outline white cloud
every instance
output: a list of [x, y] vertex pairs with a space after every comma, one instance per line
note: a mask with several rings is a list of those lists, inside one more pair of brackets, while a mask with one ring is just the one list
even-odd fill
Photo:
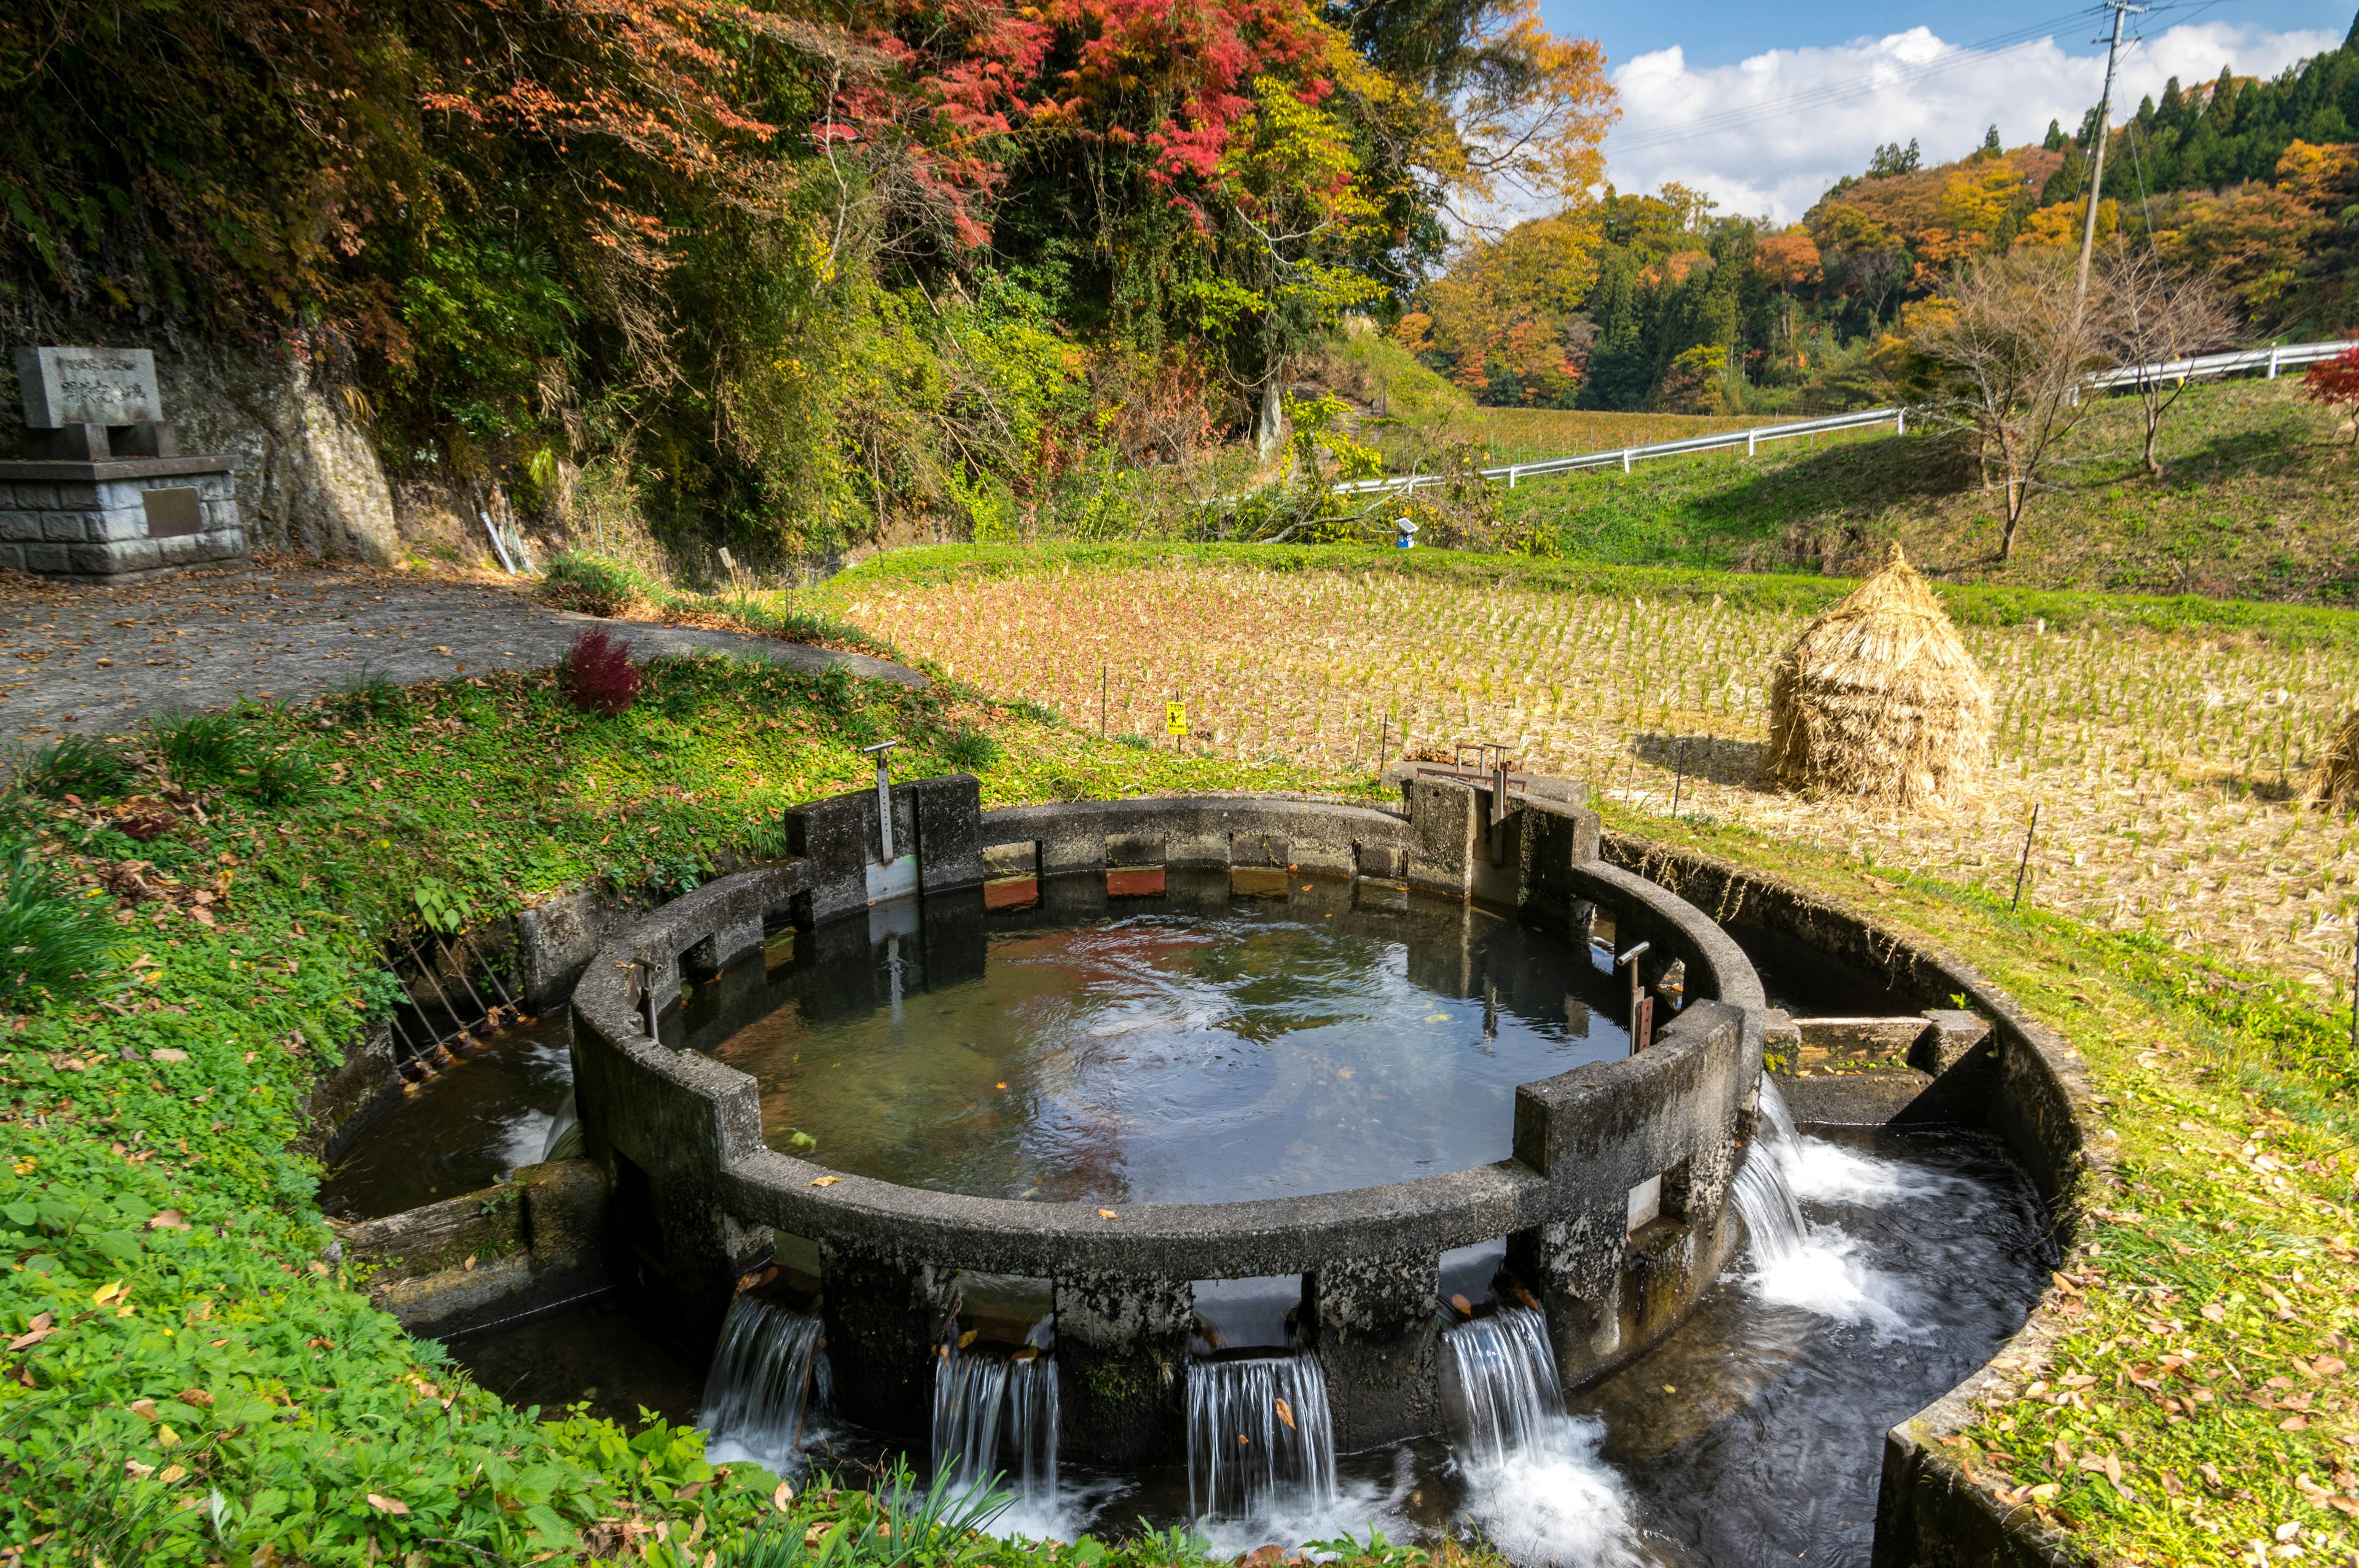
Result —
[[[1918, 139], [1930, 164], [1970, 152], [1994, 122], [2009, 146], [2038, 139], [2052, 117], [2072, 131], [2103, 88], [2104, 56], [2068, 53], [2052, 36], [1995, 52], [1966, 50], [1922, 27], [1834, 47], [1773, 50], [1728, 66], [1692, 70], [1678, 47], [1636, 57], [1614, 71], [1625, 114], [1607, 146], [1609, 176], [1623, 191], [1652, 190], [1669, 179], [1702, 189], [1725, 211], [1797, 220], [1842, 174], [1861, 172], [1877, 144]], [[2341, 35], [2323, 31], [2270, 32], [2224, 22], [2178, 25], [2125, 51], [2115, 89], [2116, 124], [2174, 74], [2188, 84], [2212, 80], [2225, 62], [2239, 75], [2273, 75], [2299, 59], [2336, 48]]]

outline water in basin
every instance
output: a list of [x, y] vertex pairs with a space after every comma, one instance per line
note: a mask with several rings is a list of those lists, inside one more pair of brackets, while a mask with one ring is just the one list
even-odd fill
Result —
[[1103, 876], [1050, 879], [1029, 907], [986, 909], [982, 896], [931, 901], [913, 916], [879, 912], [795, 935], [785, 952], [698, 988], [677, 1023], [687, 1042], [756, 1077], [770, 1144], [834, 1170], [939, 1190], [1039, 1201], [1220, 1202], [1343, 1190], [1478, 1166], [1509, 1155], [1516, 1086], [1627, 1054], [1626, 997], [1579, 944], [1515, 918], [1386, 886], [1293, 873], [1270, 891], [1242, 892], [1227, 874], [1169, 871], [1158, 896], [1108, 893]]

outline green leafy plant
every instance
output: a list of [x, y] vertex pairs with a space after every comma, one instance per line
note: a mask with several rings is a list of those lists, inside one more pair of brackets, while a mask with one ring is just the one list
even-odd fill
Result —
[[135, 770], [119, 751], [101, 741], [80, 735], [67, 735], [46, 748], [19, 752], [16, 773], [18, 787], [55, 799], [71, 794], [89, 800], [118, 795], [129, 789], [136, 775]]
[[253, 745], [237, 717], [228, 714], [189, 714], [160, 717], [150, 722], [160, 755], [174, 779], [184, 785], [200, 786], [226, 784], [253, 762]]
[[430, 929], [448, 935], [459, 932], [473, 919], [474, 913], [473, 903], [463, 891], [436, 878], [420, 878], [411, 888], [410, 898], [419, 916]]
[[306, 799], [316, 791], [321, 781], [321, 770], [309, 752], [299, 748], [256, 752], [250, 764], [239, 772], [234, 784], [237, 793], [266, 807], [283, 808]]
[[0, 849], [0, 994], [17, 1011], [86, 991], [109, 967], [116, 942], [112, 926], [100, 912], [104, 903], [67, 888], [49, 867], [34, 857], [32, 846], [21, 840]]
[[999, 762], [1003, 753], [999, 743], [986, 732], [972, 728], [962, 728], [951, 731], [940, 742], [938, 749], [942, 758], [952, 765], [966, 771], [973, 771], [992, 766]]
[[409, 697], [403, 687], [383, 673], [364, 670], [363, 675], [321, 703], [331, 716], [351, 725], [407, 723], [412, 711]]
[[1014, 1501], [1013, 1495], [981, 1482], [962, 1489], [947, 1469], [921, 1488], [904, 1458], [897, 1458], [868, 1494], [846, 1494], [844, 1507], [833, 1522], [809, 1524], [797, 1520], [756, 1531], [721, 1560], [735, 1568], [901, 1568], [920, 1563], [931, 1568], [985, 1563], [1006, 1553], [1006, 1544], [984, 1532]]

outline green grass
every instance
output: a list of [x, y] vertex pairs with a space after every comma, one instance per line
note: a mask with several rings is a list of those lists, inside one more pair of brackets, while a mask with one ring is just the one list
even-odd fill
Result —
[[[775, 1478], [745, 1465], [723, 1476], [704, 1464], [700, 1433], [510, 1410], [366, 1303], [364, 1276], [328, 1260], [312, 1162], [293, 1153], [299, 1096], [395, 994], [376, 956], [384, 934], [429, 914], [499, 917], [531, 897], [585, 883], [677, 892], [775, 842], [783, 806], [864, 783], [860, 744], [897, 735], [906, 771], [947, 772], [951, 753], [979, 767], [994, 803], [1158, 787], [1301, 787], [1313, 775], [1104, 746], [942, 683], [928, 693], [716, 658], [656, 662], [636, 708], [606, 720], [572, 710], [546, 673], [415, 688], [401, 704], [340, 695], [309, 707], [257, 708], [149, 737], [138, 802], [65, 801], [22, 789], [0, 797], [0, 835], [32, 845], [21, 887], [93, 906], [119, 956], [83, 998], [16, 990], [0, 1022], [0, 1549], [30, 1563], [512, 1563], [607, 1554], [623, 1543], [676, 1568], [773, 1517]], [[257, 759], [304, 773], [298, 790], [255, 788]], [[781, 1520], [794, 1538], [852, 1505], [837, 1500]], [[124, 833], [125, 819], [164, 815], [168, 827], [146, 843]], [[200, 774], [217, 782], [194, 797], [162, 793]]]
[[2029, 590], [2091, 589], [2350, 605], [2359, 602], [2359, 460], [2331, 415], [2299, 400], [2290, 379], [2191, 387], [2164, 426], [2164, 475], [2149, 479], [2140, 467], [2136, 399], [2113, 396], [2095, 406], [2067, 446], [2056, 489], [2034, 496], [2012, 562], [1996, 560], [2002, 513], [1962, 434], [1934, 432], [1777, 444], [1749, 460], [1741, 451], [1640, 463], [1632, 473], [1587, 471], [1524, 482], [1506, 499], [1508, 516], [1551, 530], [1566, 555], [1606, 562], [1735, 570], [1857, 572], [1878, 563], [1895, 540], [1926, 570], [1950, 582]]
[[[1135, 544], [1045, 544], [1035, 546], [951, 545], [915, 546], [879, 554], [799, 597], [811, 605], [840, 611], [871, 589], [934, 587], [969, 578], [1045, 576], [1068, 571], [1138, 570], [1159, 567], [1411, 575], [1470, 586], [1502, 585], [1539, 591], [1692, 602], [1721, 601], [1741, 610], [1816, 613], [1855, 588], [1856, 579], [1781, 572], [1747, 572], [1687, 566], [1485, 555], [1423, 548], [1408, 552], [1350, 546]], [[2359, 646], [2359, 611], [2326, 606], [2169, 595], [2023, 588], [2002, 584], [1936, 582], [1935, 590], [1954, 620], [1969, 624], [2027, 625], [2044, 621], [2051, 630], [2118, 627], [2200, 637], [2258, 636], [2290, 645]]]

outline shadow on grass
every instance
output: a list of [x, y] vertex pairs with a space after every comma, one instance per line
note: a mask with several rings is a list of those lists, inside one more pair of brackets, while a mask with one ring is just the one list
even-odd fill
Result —
[[1757, 784], [1763, 742], [1712, 736], [1647, 732], [1632, 737], [1630, 751], [1636, 759], [1670, 772], [1727, 786], [1751, 788]]
[[1843, 441], [1815, 451], [1766, 451], [1753, 461], [1722, 456], [1671, 460], [1651, 473], [1643, 465], [1632, 480], [1584, 491], [1574, 479], [1549, 506], [1569, 541], [1614, 559], [1679, 559], [1691, 565], [1756, 568], [1775, 564], [1807, 567], [1861, 546], [1868, 521], [1895, 507], [1908, 508], [1948, 498], [1980, 482], [1969, 439], [1962, 431]]
[[[2334, 443], [2318, 440], [2301, 430], [2280, 424], [2223, 432], [2189, 450], [2164, 453], [2165, 472], [2157, 486], [2181, 491], [2209, 488], [2219, 481], [2252, 474], [2285, 475], [2306, 470], [2316, 459], [2332, 449]], [[2133, 476], [2143, 477], [2135, 449], [2126, 454]]]

